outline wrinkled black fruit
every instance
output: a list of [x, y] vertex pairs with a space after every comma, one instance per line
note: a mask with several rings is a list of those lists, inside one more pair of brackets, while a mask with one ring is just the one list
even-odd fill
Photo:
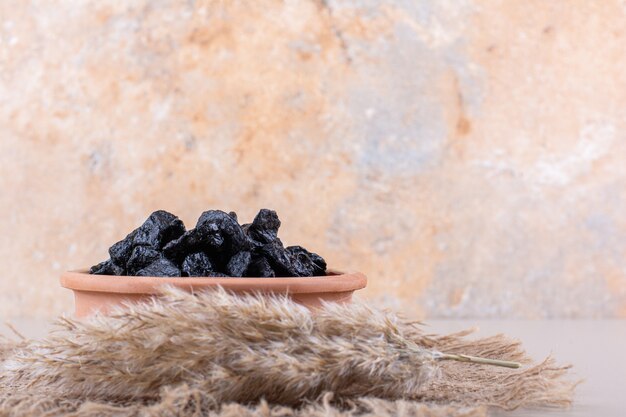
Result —
[[182, 272], [184, 276], [195, 277], [202, 277], [211, 276], [210, 274], [214, 272], [213, 270], [213, 266], [210, 259], [206, 254], [202, 252], [198, 252], [186, 256], [182, 264]]
[[277, 238], [277, 234], [281, 224], [276, 212], [268, 209], [261, 209], [251, 224], [246, 228], [248, 236], [255, 241], [264, 244], [274, 242]]
[[243, 229], [245, 236], [246, 234], [247, 243], [249, 248], [254, 249], [263, 246], [263, 243], [256, 240], [250, 235], [250, 229], [251, 223], [247, 223], [242, 225], [241, 224], [242, 231]]
[[124, 275], [124, 269], [116, 264], [110, 259], [91, 267], [89, 273], [99, 275]]
[[244, 277], [251, 260], [252, 254], [248, 251], [241, 251], [236, 254], [231, 258], [226, 267], [226, 274], [232, 277]]
[[156, 250], [160, 249], [168, 242], [179, 237], [186, 231], [183, 222], [174, 215], [163, 210], [159, 210], [152, 213], [148, 218], [141, 226], [130, 233], [122, 240], [116, 243], [109, 248], [109, 254], [114, 263], [118, 265], [126, 265], [130, 257], [133, 250], [136, 246], [148, 246]]
[[291, 256], [303, 264], [307, 265], [307, 268], [310, 268], [313, 276], [325, 275], [326, 271], [327, 265], [324, 259], [319, 255], [315, 253], [307, 251], [306, 249], [300, 246], [290, 246], [285, 249]]
[[163, 252], [166, 257], [177, 262], [182, 262], [186, 255], [189, 254], [200, 251], [202, 248], [202, 236], [197, 229], [191, 229], [177, 239], [171, 241], [164, 246]]
[[257, 256], [258, 257], [253, 257], [249, 266], [246, 276], [253, 277], [259, 277], [264, 278], [275, 277], [276, 275], [274, 271], [268, 261], [268, 260], [263, 257]]
[[126, 270], [129, 275], [134, 275], [140, 270], [146, 267], [152, 263], [156, 260], [161, 257], [161, 253], [153, 248], [145, 246], [136, 246], [132, 251], [131, 255], [126, 265]]
[[275, 211], [262, 208], [250, 224], [239, 225], [236, 213], [213, 210], [203, 212], [194, 228], [186, 232], [183, 222], [172, 214], [162, 210], [153, 212], [142, 225], [109, 248], [111, 259], [92, 267], [89, 272], [95, 274], [155, 276], [215, 276], [280, 277], [325, 275], [327, 265], [322, 257], [299, 246], [284, 247], [277, 235], [281, 223]]
[[215, 271], [212, 271], [206, 276], [211, 277], [230, 277], [230, 276], [224, 273]]
[[235, 219], [223, 211], [217, 210], [209, 210], [201, 214], [196, 226], [196, 230], [201, 236], [203, 244], [205, 250], [209, 251], [224, 252], [228, 254], [234, 254], [247, 248], [247, 239], [241, 227]]
[[296, 255], [289, 254], [291, 261], [291, 272], [296, 276], [304, 277], [309, 276], [315, 276], [315, 266], [311, 260], [306, 255], [301, 253]]
[[307, 276], [305, 271], [294, 264], [292, 256], [280, 245], [276, 241], [262, 246], [259, 250], [259, 253], [267, 260], [274, 271], [277, 277], [302, 276]]
[[167, 243], [172, 240], [176, 239], [185, 233], [185, 227], [182, 221], [174, 215], [166, 211], [160, 210], [152, 213], [144, 223], [137, 229], [133, 239], [133, 246], [149, 246], [155, 249], [161, 249]]
[[127, 262], [131, 254], [133, 247], [133, 239], [136, 233], [136, 230], [129, 234], [122, 240], [112, 245], [109, 249], [109, 254], [112, 261], [118, 265], [126, 265]]
[[177, 266], [172, 262], [165, 258], [161, 257], [136, 273], [136, 276], [173, 277], [181, 277], [181, 272]]
[[[258, 241], [259, 235], [254, 232], [254, 228], [252, 228], [252, 233], [250, 232], [252, 223], [248, 223], [241, 226], [247, 238], [248, 247], [251, 249], [257, 249], [263, 246], [263, 245], [267, 243], [259, 240]], [[282, 246], [282, 241], [277, 236], [272, 242], [277, 243]]]

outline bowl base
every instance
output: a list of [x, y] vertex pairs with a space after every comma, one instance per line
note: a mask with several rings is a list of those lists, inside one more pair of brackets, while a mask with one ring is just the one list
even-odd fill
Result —
[[[83, 291], [74, 289], [75, 309], [75, 317], [79, 318], [88, 316], [98, 311], [106, 314], [113, 308], [126, 303], [134, 303], [146, 301], [156, 296], [155, 294], [131, 294], [88, 291]], [[286, 295], [297, 303], [302, 305], [314, 311], [322, 306], [322, 302], [350, 303], [352, 299], [352, 291], [344, 292], [295, 293]], [[249, 291], [230, 291], [239, 294], [249, 293]]]

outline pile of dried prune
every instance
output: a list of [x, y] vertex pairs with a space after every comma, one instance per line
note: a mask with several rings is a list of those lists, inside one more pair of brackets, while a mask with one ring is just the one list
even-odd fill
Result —
[[185, 277], [304, 277], [326, 275], [326, 262], [322, 257], [299, 246], [284, 247], [277, 235], [281, 223], [275, 211], [262, 208], [251, 223], [239, 225], [236, 213], [211, 210], [203, 212], [194, 229], [186, 230], [182, 221], [171, 213], [161, 210], [152, 213], [142, 225], [109, 248], [110, 259], [92, 267], [89, 274], [110, 275]]

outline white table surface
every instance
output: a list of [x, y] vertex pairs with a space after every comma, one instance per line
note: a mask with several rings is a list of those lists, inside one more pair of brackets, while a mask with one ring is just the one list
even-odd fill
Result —
[[440, 333], [458, 331], [475, 325], [479, 327], [478, 335], [487, 336], [499, 333], [503, 333], [521, 340], [527, 351], [533, 358], [540, 360], [551, 354], [561, 363], [573, 363], [572, 376], [585, 381], [576, 388], [573, 407], [568, 410], [517, 410], [513, 412], [493, 413], [497, 416], [523, 417], [547, 416], [626, 417], [626, 320], [561, 320], [527, 321], [477, 320], [453, 321], [431, 320], [428, 325], [433, 332]]
[[[531, 321], [479, 320], [426, 320], [428, 333], [449, 333], [473, 327], [479, 327], [478, 336], [486, 336], [501, 333], [520, 339], [531, 356], [540, 360], [551, 354], [561, 363], [570, 363], [574, 365], [573, 374], [575, 378], [585, 380], [577, 389], [573, 407], [568, 410], [517, 410], [513, 412], [493, 412], [493, 416], [528, 417], [545, 416], [626, 417], [626, 320], [551, 320]], [[44, 321], [21, 319], [8, 319], [11, 324], [28, 337], [42, 337], [50, 326]], [[6, 327], [0, 325], [0, 334], [12, 334]]]

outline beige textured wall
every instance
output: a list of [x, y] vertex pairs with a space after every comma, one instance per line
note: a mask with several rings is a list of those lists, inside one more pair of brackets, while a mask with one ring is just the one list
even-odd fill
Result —
[[92, 264], [106, 257], [106, 248], [158, 208], [169, 209], [191, 225], [204, 208], [235, 210], [249, 220], [260, 207], [276, 208], [283, 220], [282, 240], [304, 245], [326, 256], [332, 265], [361, 270], [371, 278], [367, 296], [420, 315], [452, 317], [626, 317], [626, 7], [619, 1], [258, 1], [89, 1], [0, 2], [0, 316], [46, 316], [71, 309], [71, 295], [57, 285], [59, 272]]

